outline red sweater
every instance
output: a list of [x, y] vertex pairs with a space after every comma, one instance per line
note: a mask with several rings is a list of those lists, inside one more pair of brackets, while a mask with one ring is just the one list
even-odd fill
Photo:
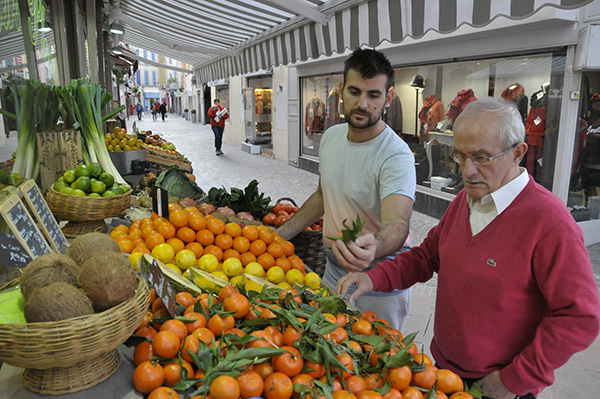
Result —
[[[229, 113], [226, 113], [221, 116], [219, 121], [216, 121], [215, 119], [217, 111], [214, 107], [211, 107], [208, 111], [208, 117], [210, 118], [211, 126], [216, 127], [224, 127], [225, 125], [225, 120], [229, 117]], [[221, 106], [220, 105], [218, 111], [221, 111], [225, 108]]]
[[498, 369], [505, 386], [516, 395], [536, 394], [554, 382], [554, 370], [562, 365], [575, 353], [590, 346], [600, 330], [600, 300], [581, 230], [560, 200], [530, 177], [529, 183], [508, 208], [475, 237], [471, 234], [465, 189], [460, 193], [421, 245], [399, 255], [392, 261], [384, 261], [368, 272], [376, 291], [388, 291], [407, 288], [418, 282], [426, 282], [437, 272], [438, 278], [434, 330], [431, 351], [440, 366], [454, 371], [465, 378], [480, 378]]

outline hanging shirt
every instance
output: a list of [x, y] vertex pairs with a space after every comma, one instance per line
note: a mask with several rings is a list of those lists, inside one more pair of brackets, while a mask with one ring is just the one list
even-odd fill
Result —
[[467, 200], [470, 211], [470, 223], [473, 236], [478, 234], [509, 206], [525, 187], [529, 180], [528, 174], [524, 168], [521, 168], [521, 173], [514, 179], [492, 193], [485, 195], [479, 202], [467, 195]]

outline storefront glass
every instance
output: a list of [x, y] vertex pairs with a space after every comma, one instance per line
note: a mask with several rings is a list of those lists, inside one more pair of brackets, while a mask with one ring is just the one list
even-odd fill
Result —
[[580, 107], [571, 173], [570, 190], [567, 205], [572, 208], [572, 214], [582, 220], [599, 219], [600, 203], [600, 72], [595, 72], [583, 73], [580, 95]]
[[221, 87], [217, 87], [216, 90], [216, 98], [214, 99], [219, 99], [220, 101], [220, 105], [224, 107], [229, 109], [229, 87], [227, 86], [223, 86]]
[[[554, 169], [565, 63], [565, 52], [561, 52], [480, 60], [470, 60], [432, 65], [408, 67], [395, 69], [393, 101], [383, 117], [386, 123], [408, 142], [416, 155], [418, 184], [435, 187], [454, 194], [462, 188], [460, 171], [450, 156], [453, 150], [452, 124], [467, 103], [478, 98], [489, 96], [502, 97], [514, 102], [522, 114], [527, 133], [527, 140], [530, 150], [523, 164], [538, 182], [551, 189]], [[340, 91], [343, 77], [341, 73], [334, 75], [307, 77], [301, 79], [303, 112], [302, 129], [302, 156], [317, 157], [320, 138], [329, 125], [344, 122]]]

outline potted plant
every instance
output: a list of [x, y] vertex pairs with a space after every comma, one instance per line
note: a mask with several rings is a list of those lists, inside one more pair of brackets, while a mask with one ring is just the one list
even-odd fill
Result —
[[188, 110], [189, 109], [185, 108], [183, 113], [183, 117], [187, 120], [188, 118]]
[[191, 111], [191, 119], [194, 124], [196, 121], [196, 111], [197, 110], [193, 109]]

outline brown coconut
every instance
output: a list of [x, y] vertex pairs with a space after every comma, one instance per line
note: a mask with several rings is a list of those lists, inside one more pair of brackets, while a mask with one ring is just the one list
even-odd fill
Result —
[[38, 257], [33, 260], [25, 267], [19, 283], [22, 294], [26, 300], [34, 290], [55, 282], [64, 282], [72, 285], [77, 286], [77, 282], [79, 270], [79, 265], [67, 255], [50, 253]]
[[93, 255], [98, 252], [110, 251], [120, 253], [122, 252], [116, 241], [106, 234], [97, 232], [93, 232], [77, 236], [69, 246], [67, 250], [67, 255], [76, 261], [80, 265], [93, 256]]
[[24, 311], [25, 318], [27, 322], [40, 322], [57, 321], [90, 314], [94, 313], [92, 302], [83, 291], [70, 284], [63, 282], [55, 282], [39, 288], [32, 292], [25, 302]]
[[97, 253], [81, 265], [78, 279], [79, 285], [91, 299], [95, 309], [102, 311], [117, 305], [129, 299], [134, 295], [137, 284], [137, 279], [134, 271], [125, 257], [120, 253], [106, 251]]

